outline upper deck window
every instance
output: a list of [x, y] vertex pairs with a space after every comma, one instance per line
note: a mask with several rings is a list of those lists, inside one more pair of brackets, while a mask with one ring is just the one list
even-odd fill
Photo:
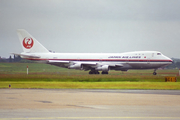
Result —
[[161, 53], [157, 53], [157, 55], [161, 55]]

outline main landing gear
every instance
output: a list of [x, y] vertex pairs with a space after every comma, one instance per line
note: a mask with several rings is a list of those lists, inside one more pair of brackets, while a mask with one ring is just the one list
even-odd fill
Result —
[[[88, 72], [90, 73], [88, 74], [100, 74], [99, 72], [95, 70], [93, 72], [92, 70]], [[108, 73], [108, 72], [102, 71], [101, 74], [109, 74]]]
[[158, 69], [155, 69], [153, 73], [153, 75], [157, 75], [156, 70]]
[[96, 71], [89, 71], [89, 74], [99, 74], [99, 72], [95, 70]]
[[108, 72], [102, 71], [101, 75], [102, 74], [108, 74]]

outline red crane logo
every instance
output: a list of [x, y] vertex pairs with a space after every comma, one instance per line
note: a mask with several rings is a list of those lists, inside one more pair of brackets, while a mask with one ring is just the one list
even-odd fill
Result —
[[32, 38], [28, 38], [26, 36], [23, 40], [23, 46], [27, 49], [29, 49], [33, 47], [34, 42]]

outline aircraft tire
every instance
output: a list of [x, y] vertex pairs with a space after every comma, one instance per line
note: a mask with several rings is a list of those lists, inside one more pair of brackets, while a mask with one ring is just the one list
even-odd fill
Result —
[[157, 73], [155, 72], [153, 72], [153, 75], [157, 75]]
[[99, 74], [99, 72], [97, 71], [95, 71], [95, 74]]
[[100, 74], [108, 74], [108, 72], [101, 71], [103, 72]]
[[89, 71], [89, 74], [93, 74], [93, 72], [91, 71]]
[[99, 74], [99, 72], [97, 71], [89, 71], [89, 74]]

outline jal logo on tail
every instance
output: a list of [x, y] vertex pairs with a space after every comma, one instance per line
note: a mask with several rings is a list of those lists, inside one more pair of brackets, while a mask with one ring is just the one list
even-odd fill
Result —
[[28, 38], [26, 36], [23, 40], [23, 46], [27, 49], [29, 49], [33, 47], [34, 42], [32, 38]]

